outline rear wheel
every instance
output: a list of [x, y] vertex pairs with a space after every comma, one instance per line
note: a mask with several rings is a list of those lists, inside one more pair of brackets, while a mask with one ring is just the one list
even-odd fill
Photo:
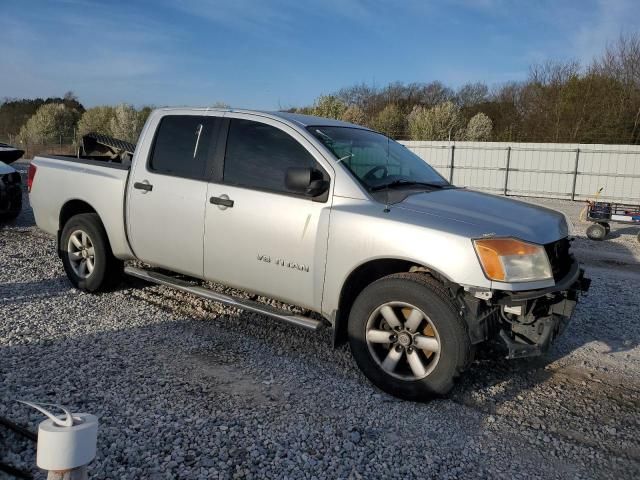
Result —
[[471, 359], [471, 346], [463, 321], [459, 316], [445, 289], [438, 283], [425, 275], [408, 273], [388, 276], [371, 284], [357, 298], [351, 310], [348, 327], [351, 350], [360, 369], [376, 386], [393, 395], [408, 400], [424, 400], [434, 396], [446, 394], [453, 387], [453, 380]]
[[91, 292], [107, 290], [116, 285], [122, 276], [123, 268], [123, 262], [113, 256], [105, 230], [97, 214], [93, 213], [77, 215], [68, 220], [63, 229], [60, 241], [60, 252], [65, 270], [70, 281], [76, 288]]
[[606, 227], [601, 224], [595, 223], [587, 227], [586, 234], [588, 238], [594, 240], [599, 241], [603, 240], [606, 236], [607, 232]]

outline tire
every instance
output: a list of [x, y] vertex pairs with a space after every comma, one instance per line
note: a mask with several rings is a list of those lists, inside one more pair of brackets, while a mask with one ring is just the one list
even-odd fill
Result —
[[610, 232], [610, 224], [606, 222], [600, 222], [598, 223], [604, 227], [606, 231], [606, 235], [608, 235]]
[[[372, 383], [385, 392], [405, 400], [420, 401], [447, 394], [453, 386], [455, 377], [472, 361], [472, 349], [464, 320], [459, 315], [445, 288], [439, 283], [425, 274], [403, 273], [384, 277], [365, 288], [356, 299], [350, 313], [348, 325], [349, 340], [352, 353], [359, 368]], [[393, 331], [386, 317], [393, 318], [389, 313], [389, 308], [403, 325], [400, 330]], [[415, 313], [417, 319], [423, 315], [417, 328], [406, 331], [409, 324], [416, 325], [417, 320], [411, 320]], [[385, 368], [389, 354], [393, 356], [391, 364], [400, 356], [395, 366]], [[415, 348], [416, 345], [430, 347], [427, 349]], [[415, 355], [420, 361], [416, 368]], [[390, 337], [384, 338], [388, 331]]]
[[594, 223], [587, 228], [586, 233], [587, 237], [592, 240], [599, 241], [603, 240], [607, 236], [607, 231], [604, 225], [598, 223]]
[[[66, 274], [73, 286], [83, 291], [92, 292], [106, 291], [116, 286], [122, 277], [123, 271], [123, 262], [113, 256], [106, 232], [97, 214], [93, 213], [86, 213], [72, 216], [64, 226], [60, 239], [59, 251]], [[84, 238], [89, 240], [85, 243]]]

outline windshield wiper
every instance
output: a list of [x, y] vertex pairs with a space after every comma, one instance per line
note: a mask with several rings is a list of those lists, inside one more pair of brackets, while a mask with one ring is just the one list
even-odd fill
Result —
[[369, 188], [369, 191], [378, 191], [383, 190], [388, 188], [392, 188], [400, 186], [421, 186], [433, 188], [440, 188], [438, 189], [446, 188], [449, 184], [444, 184], [424, 182], [407, 180], [395, 180], [385, 184], [373, 186]]

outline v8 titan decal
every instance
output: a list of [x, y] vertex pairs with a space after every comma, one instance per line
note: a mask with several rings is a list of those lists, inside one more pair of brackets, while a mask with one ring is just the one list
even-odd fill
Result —
[[271, 263], [287, 268], [289, 268], [304, 272], [309, 272], [309, 266], [302, 264], [286, 260], [279, 258], [272, 258], [268, 255], [258, 254], [257, 257], [258, 260], [265, 263]]

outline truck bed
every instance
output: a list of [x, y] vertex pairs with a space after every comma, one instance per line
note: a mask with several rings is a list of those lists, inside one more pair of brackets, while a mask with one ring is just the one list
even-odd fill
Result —
[[96, 133], [88, 133], [82, 137], [78, 155], [44, 155], [40, 158], [46, 158], [111, 168], [115, 168], [127, 170], [131, 168], [131, 162], [135, 149], [136, 145], [119, 139]]
[[84, 211], [95, 211], [100, 217], [106, 231], [114, 254], [121, 258], [128, 258], [132, 255], [126, 236], [124, 220], [126, 215], [125, 206], [126, 187], [130, 169], [130, 165], [117, 161], [108, 157], [82, 156], [46, 155], [33, 157], [32, 163], [36, 170], [30, 194], [30, 199], [38, 227], [52, 235], [57, 235], [60, 229], [60, 219], [69, 205], [83, 205]]
[[131, 166], [131, 162], [129, 160], [124, 162], [119, 159], [115, 159], [104, 155], [82, 155], [78, 156], [74, 155], [42, 155], [35, 158], [44, 158], [61, 161], [83, 164], [92, 165], [100, 167], [114, 168], [124, 170], [129, 170]]

